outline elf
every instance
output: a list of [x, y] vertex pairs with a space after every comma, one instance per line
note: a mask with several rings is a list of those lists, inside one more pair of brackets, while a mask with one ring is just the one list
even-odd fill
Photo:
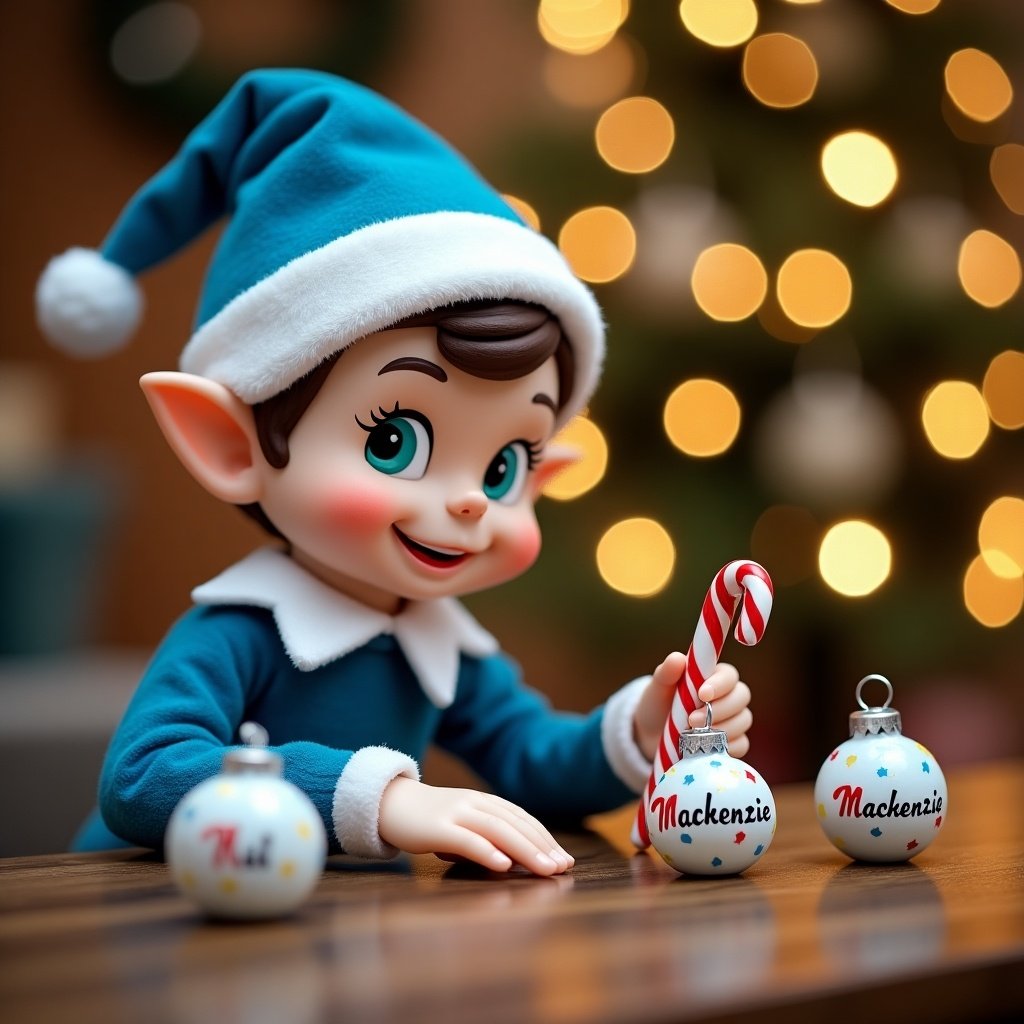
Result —
[[[564, 872], [574, 863], [541, 822], [576, 819], [632, 801], [644, 786], [685, 657], [674, 651], [652, 674], [627, 685], [589, 715], [558, 713], [525, 684], [497, 643], [454, 599], [525, 572], [539, 554], [540, 536], [532, 507], [544, 484], [568, 459], [548, 441], [586, 403], [598, 380], [604, 345], [600, 310], [552, 244], [525, 225], [463, 159], [423, 126], [370, 90], [324, 73], [276, 70], [249, 73], [187, 139], [178, 155], [131, 199], [99, 252], [74, 248], [49, 264], [36, 291], [40, 324], [53, 341], [68, 348], [100, 350], [125, 340], [142, 309], [133, 276], [180, 249], [222, 215], [230, 215], [203, 287], [195, 331], [176, 371], [147, 374], [140, 382], [162, 431], [186, 468], [214, 497], [241, 506], [278, 539], [192, 592], [194, 604], [159, 647], [110, 745], [100, 780], [100, 807], [76, 841], [81, 850], [126, 843], [159, 848], [171, 811], [186, 791], [217, 771], [243, 720], [256, 720], [268, 730], [289, 779], [313, 799], [336, 852], [383, 859], [401, 850], [463, 857], [499, 872], [518, 864], [539, 876]], [[700, 690], [738, 757], [747, 750], [749, 691], [731, 666], [720, 665]], [[432, 787], [420, 781], [418, 763], [432, 742], [464, 759], [493, 792]]]

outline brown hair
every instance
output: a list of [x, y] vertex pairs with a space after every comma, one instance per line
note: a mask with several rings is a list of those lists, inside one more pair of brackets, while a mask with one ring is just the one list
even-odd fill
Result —
[[[514, 300], [461, 302], [414, 315], [391, 325], [391, 329], [424, 326], [436, 326], [438, 350], [453, 366], [474, 376], [491, 380], [511, 380], [526, 376], [554, 355], [558, 373], [560, 409], [572, 389], [574, 366], [572, 351], [557, 319], [545, 307]], [[278, 394], [252, 406], [258, 439], [265, 458], [272, 467], [282, 469], [289, 463], [289, 437], [345, 349], [341, 349]], [[281, 536], [260, 507], [256, 504], [239, 506], [275, 536]]]

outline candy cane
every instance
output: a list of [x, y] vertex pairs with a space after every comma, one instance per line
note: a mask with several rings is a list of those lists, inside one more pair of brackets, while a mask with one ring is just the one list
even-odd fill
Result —
[[772, 607], [773, 587], [769, 576], [762, 566], [752, 561], [739, 560], [728, 563], [716, 575], [708, 590], [687, 656], [686, 668], [678, 683], [647, 786], [641, 800], [632, 834], [633, 843], [640, 848], [648, 846], [647, 810], [652, 793], [663, 774], [679, 760], [678, 747], [680, 732], [688, 727], [688, 716], [701, 702], [697, 694], [700, 687], [718, 662], [730, 625], [740, 602], [740, 614], [734, 635], [738, 641], [748, 646], [756, 645], [763, 636]]

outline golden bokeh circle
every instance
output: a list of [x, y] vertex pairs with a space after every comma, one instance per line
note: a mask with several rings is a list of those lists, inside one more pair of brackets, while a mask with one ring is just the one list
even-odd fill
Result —
[[524, 221], [529, 226], [536, 231], [540, 231], [540, 218], [535, 208], [529, 203], [517, 196], [505, 193], [507, 194], [502, 194], [502, 198]]
[[878, 589], [890, 575], [892, 564], [891, 545], [883, 532], [877, 527], [863, 520], [855, 519], [838, 522], [830, 527], [822, 539], [818, 554], [818, 568], [823, 581], [836, 592], [849, 597], [862, 597]]
[[1003, 429], [1014, 430], [1024, 427], [1024, 351], [1006, 350], [995, 356], [990, 362], [983, 380], [982, 391], [992, 422]]
[[663, 426], [672, 444], [686, 455], [702, 458], [709, 458], [722, 454], [730, 448], [738, 435], [742, 417], [740, 405], [734, 393], [722, 383], [708, 378], [695, 378], [683, 382], [674, 389], [666, 401], [663, 412]]
[[853, 130], [837, 134], [827, 141], [822, 150], [820, 161], [821, 169], [826, 182], [835, 194], [852, 204], [863, 207], [875, 207], [892, 195], [898, 179], [898, 170], [895, 158], [889, 146], [876, 136], [862, 130]]
[[986, 229], [977, 229], [965, 238], [959, 250], [957, 269], [961, 285], [968, 296], [977, 303], [987, 308], [995, 308], [1003, 305], [1013, 297], [1020, 287], [1022, 279], [1021, 261], [1016, 251], [1005, 239]]
[[720, 243], [702, 251], [695, 262], [691, 277], [691, 287], [698, 306], [712, 319], [728, 322], [740, 321], [754, 314], [764, 301], [768, 286], [768, 277], [764, 267], [757, 255], [744, 246], [732, 243]]
[[582, 415], [577, 415], [551, 441], [552, 446], [564, 445], [577, 450], [580, 454], [580, 459], [555, 476], [543, 489], [543, 495], [562, 501], [572, 500], [591, 490], [602, 480], [606, 472], [608, 460], [608, 445], [603, 432], [593, 421]]
[[1013, 98], [1013, 89], [1009, 78], [1000, 64], [990, 55], [978, 49], [969, 47], [958, 51], [951, 55], [944, 69], [944, 78], [947, 93], [957, 108], [967, 117], [981, 123], [991, 122], [1003, 114], [1009, 107]]
[[660, 592], [672, 577], [675, 561], [675, 549], [670, 536], [661, 524], [650, 518], [636, 517], [617, 522], [605, 532], [598, 543], [596, 553], [597, 566], [602, 579], [612, 588], [629, 596], [648, 597]]
[[634, 261], [636, 252], [636, 234], [628, 218], [620, 211], [610, 206], [597, 206], [583, 209], [574, 214], [565, 222], [558, 236], [558, 246], [579, 278], [592, 283], [607, 283], [620, 277], [628, 271]]
[[963, 581], [963, 599], [968, 612], [980, 623], [989, 628], [997, 628], [1007, 625], [1019, 615], [1024, 604], [1024, 576], [1010, 577], [998, 575], [992, 571], [983, 556], [979, 554], [972, 560], [965, 573]]
[[744, 44], [754, 35], [758, 21], [758, 10], [753, 0], [681, 0], [679, 7], [679, 16], [685, 28], [696, 38], [714, 47], [729, 48]]
[[926, 437], [936, 452], [945, 458], [959, 460], [970, 458], [978, 451], [989, 435], [990, 424], [987, 406], [979, 390], [970, 382], [959, 380], [947, 380], [935, 385], [927, 394], [922, 405], [921, 418]]
[[675, 140], [674, 122], [668, 110], [658, 101], [646, 96], [633, 96], [620, 100], [607, 109], [598, 120], [595, 131], [595, 141], [599, 154], [610, 167], [623, 172], [637, 174], [649, 172], [662, 164], [670, 154]]
[[982, 515], [978, 531], [978, 544], [980, 552], [992, 572], [1000, 576], [1010, 577], [1019, 576], [1024, 572], [1024, 501], [1021, 497], [1004, 495], [991, 502]]
[[750, 93], [765, 106], [783, 109], [797, 107], [811, 99], [817, 86], [819, 75], [817, 60], [806, 42], [787, 33], [775, 32], [755, 36], [745, 47], [742, 68], [743, 81]]
[[1006, 143], [995, 148], [990, 159], [990, 176], [994, 186], [1007, 207], [1016, 214], [1024, 214], [1024, 145], [1016, 143]]
[[852, 300], [852, 280], [844, 263], [835, 255], [825, 250], [811, 248], [795, 251], [784, 261], [778, 272], [776, 283], [776, 295], [781, 309], [790, 320], [802, 327], [822, 328], [835, 323], [848, 311]]

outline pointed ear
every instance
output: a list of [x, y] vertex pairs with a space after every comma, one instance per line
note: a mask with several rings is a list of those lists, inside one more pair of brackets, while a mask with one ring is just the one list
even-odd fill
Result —
[[532, 495], [535, 501], [540, 495], [544, 487], [548, 485], [556, 476], [571, 466], [581, 461], [583, 454], [580, 450], [569, 446], [555, 444], [546, 446], [543, 455], [532, 476], [530, 484]]
[[259, 500], [261, 492], [261, 470], [263, 465], [251, 409], [222, 384], [194, 375], [175, 372], [156, 372], [143, 375], [140, 384], [164, 436], [185, 467], [206, 490], [223, 501], [235, 504], [249, 504]]

